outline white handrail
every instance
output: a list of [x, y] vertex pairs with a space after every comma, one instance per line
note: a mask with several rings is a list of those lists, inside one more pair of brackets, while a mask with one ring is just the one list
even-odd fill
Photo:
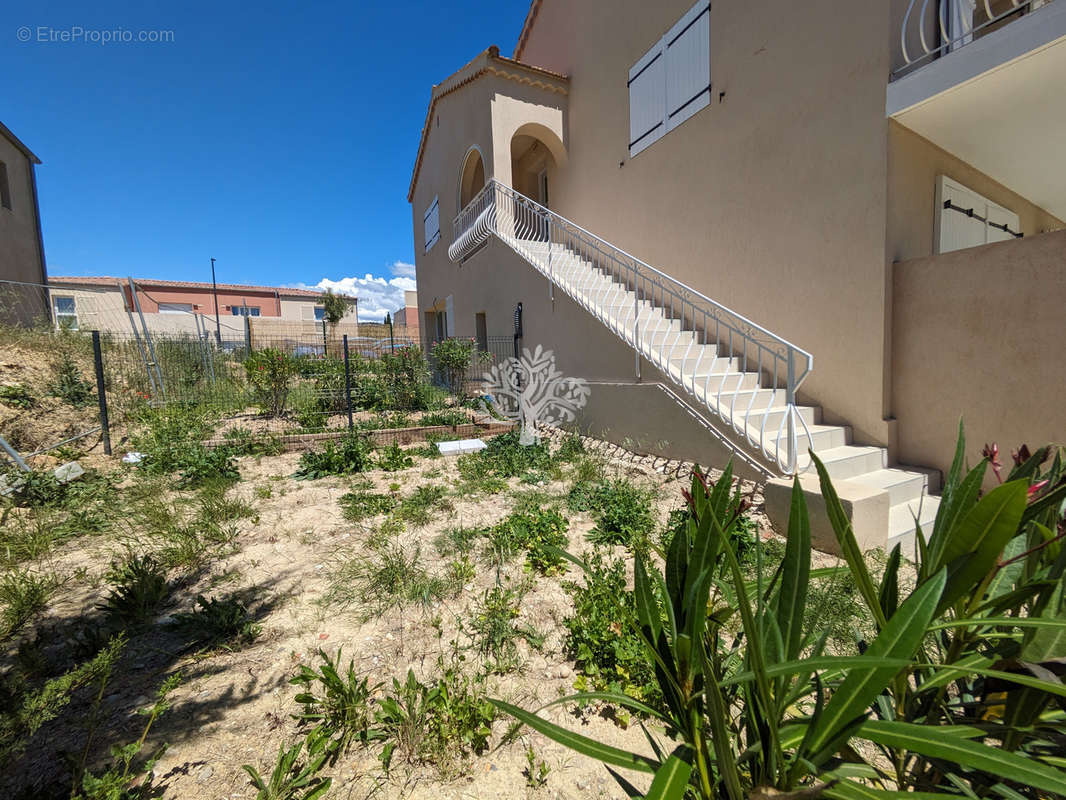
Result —
[[[1029, 13], [1055, 0], [1012, 0], [1009, 8], [1001, 13], [994, 14], [988, 0], [984, 0], [980, 5], [975, 0], [971, 0], [973, 15], [961, 15], [950, 7], [955, 0], [922, 0], [919, 12], [912, 16], [917, 0], [910, 0], [903, 16], [900, 32], [900, 42], [903, 65], [894, 70], [894, 76], [932, 58], [959, 48], [967, 44], [984, 29], [1001, 21], [1012, 15]], [[916, 32], [922, 53], [913, 57], [907, 45], [908, 35]], [[932, 24], [938, 33], [939, 44], [927, 42], [927, 28]], [[961, 31], [951, 31], [946, 16], [954, 13], [954, 18], [960, 25]], [[976, 17], [979, 11], [983, 11], [984, 19], [979, 21]], [[937, 6], [933, 12], [929, 12], [930, 1]]]
[[448, 256], [457, 263], [467, 258], [494, 234], [635, 349], [637, 375], [642, 356], [775, 463], [785, 475], [799, 472], [799, 437], [813, 444], [810, 432], [795, 403], [796, 392], [813, 367], [813, 357], [808, 352], [506, 186], [492, 178], [453, 221], [454, 238]]

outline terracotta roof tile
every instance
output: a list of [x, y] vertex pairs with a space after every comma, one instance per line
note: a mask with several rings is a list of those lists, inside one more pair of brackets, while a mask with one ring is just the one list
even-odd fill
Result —
[[[217, 288], [224, 291], [240, 291], [275, 292], [283, 296], [310, 297], [317, 298], [324, 295], [325, 291], [296, 288], [218, 283]], [[127, 279], [107, 276], [49, 276], [49, 284], [103, 286], [113, 287], [120, 283], [125, 284]], [[135, 278], [134, 282], [140, 287], [166, 287], [196, 289], [212, 289], [212, 283]]]

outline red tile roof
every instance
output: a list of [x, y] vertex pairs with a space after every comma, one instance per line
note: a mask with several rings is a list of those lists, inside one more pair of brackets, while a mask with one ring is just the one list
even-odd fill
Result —
[[[275, 293], [287, 297], [299, 297], [318, 298], [324, 295], [325, 291], [296, 288], [218, 283], [217, 288], [224, 291], [250, 291]], [[50, 284], [101, 286], [114, 287], [118, 284], [125, 284], [127, 279], [107, 276], [57, 276], [51, 275], [48, 280]], [[211, 290], [212, 283], [136, 278], [134, 280], [138, 287], [166, 287]], [[354, 302], [356, 298], [349, 298]]]

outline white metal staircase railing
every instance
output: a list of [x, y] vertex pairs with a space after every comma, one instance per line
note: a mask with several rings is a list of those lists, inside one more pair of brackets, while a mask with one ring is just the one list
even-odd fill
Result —
[[464, 260], [494, 234], [634, 349], [638, 376], [641, 356], [661, 370], [669, 379], [732, 428], [784, 474], [794, 474], [811, 463], [799, 455], [814, 447], [811, 433], [795, 402], [797, 390], [813, 367], [813, 356], [786, 340], [627, 253], [492, 178], [453, 221], [454, 239], [447, 253], [455, 263]]

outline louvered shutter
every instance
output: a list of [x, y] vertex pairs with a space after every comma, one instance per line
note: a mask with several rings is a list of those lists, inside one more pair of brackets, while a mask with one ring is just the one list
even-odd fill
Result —
[[427, 253], [440, 238], [440, 231], [438, 197], [434, 197], [433, 201], [429, 208], [424, 215], [424, 226], [425, 250]]
[[665, 133], [665, 112], [663, 43], [661, 40], [650, 50], [630, 69], [628, 82], [630, 109], [629, 155], [632, 157], [653, 143]]
[[710, 72], [710, 4], [705, 0], [701, 0], [680, 19], [664, 37], [665, 78], [666, 88], [666, 131], [672, 130], [709, 104], [711, 91]]

